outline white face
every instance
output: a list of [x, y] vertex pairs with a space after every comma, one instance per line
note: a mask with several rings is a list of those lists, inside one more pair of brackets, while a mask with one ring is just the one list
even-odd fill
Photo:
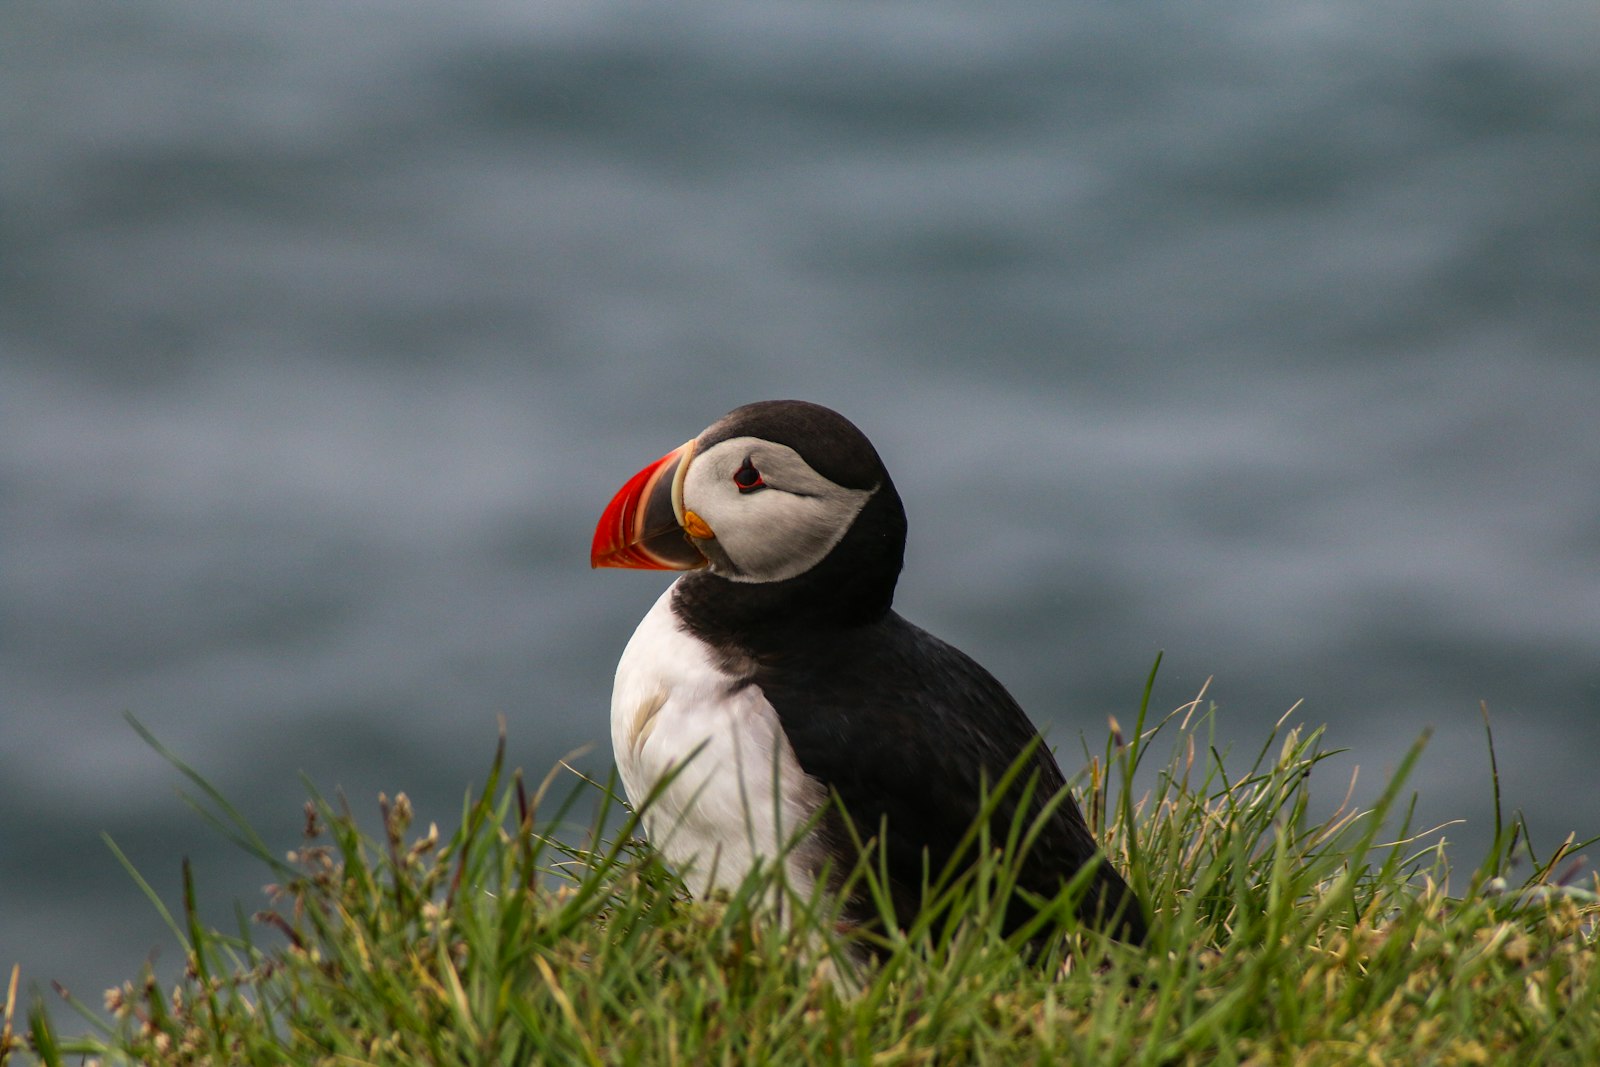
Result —
[[694, 541], [711, 562], [711, 571], [738, 582], [778, 582], [800, 575], [819, 563], [845, 534], [875, 490], [845, 489], [816, 472], [791, 448], [749, 436], [725, 440], [693, 456], [682, 486], [682, 507], [708, 525], [714, 537]]

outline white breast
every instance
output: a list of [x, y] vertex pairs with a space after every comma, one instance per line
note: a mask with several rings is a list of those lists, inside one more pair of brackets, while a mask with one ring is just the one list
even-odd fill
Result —
[[[736, 687], [734, 678], [714, 664], [704, 645], [681, 627], [672, 612], [670, 587], [640, 623], [618, 663], [610, 719], [616, 759], [628, 800], [639, 809], [668, 772], [683, 768], [644, 808], [643, 823], [653, 844], [683, 877], [697, 898], [714, 888], [736, 886], [756, 861], [776, 857], [825, 800], [825, 789], [801, 770], [774, 710], [755, 684]], [[791, 889], [808, 897], [822, 848], [813, 838], [789, 853], [785, 864]]]

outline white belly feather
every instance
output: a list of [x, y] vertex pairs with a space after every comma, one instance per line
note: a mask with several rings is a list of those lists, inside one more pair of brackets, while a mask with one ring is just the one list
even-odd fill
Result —
[[[801, 770], [773, 709], [755, 684], [734, 689], [733, 678], [714, 663], [701, 643], [681, 628], [672, 612], [670, 587], [644, 617], [625, 649], [617, 669], [611, 709], [611, 727], [616, 759], [626, 794], [636, 808], [644, 807], [643, 823], [653, 844], [682, 876], [697, 898], [713, 888], [736, 886], [756, 861], [776, 857], [825, 800], [825, 789]], [[790, 889], [808, 897], [811, 891], [821, 845], [812, 839], [789, 852], [785, 865]], [[682, 766], [681, 771], [645, 806], [661, 779]]]

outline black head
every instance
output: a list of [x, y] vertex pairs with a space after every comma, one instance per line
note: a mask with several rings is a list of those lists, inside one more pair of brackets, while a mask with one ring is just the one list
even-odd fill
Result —
[[[716, 421], [694, 440], [638, 474], [609, 507], [596, 538], [595, 564], [705, 569], [679, 585], [680, 603], [695, 614], [715, 614], [746, 634], [795, 625], [854, 625], [880, 617], [889, 610], [903, 558], [906, 524], [901, 501], [876, 450], [861, 431], [837, 412], [808, 402], [787, 400], [746, 404]], [[661, 519], [670, 513], [681, 535]], [[648, 516], [655, 516], [654, 528], [644, 528]]]

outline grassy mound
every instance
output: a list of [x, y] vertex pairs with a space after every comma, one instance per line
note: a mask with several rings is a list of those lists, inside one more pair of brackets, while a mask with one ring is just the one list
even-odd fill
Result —
[[[1213, 717], [1196, 701], [1146, 730], [1143, 712], [1129, 740], [1114, 734], [1080, 781], [1086, 816], [1108, 852], [1155, 914], [1150, 944], [1132, 949], [1074, 925], [1069, 888], [1053, 913], [1061, 928], [1044, 960], [999, 935], [1009, 870], [1026, 827], [1002, 843], [977, 834], [984, 860], [929, 889], [946, 905], [888, 937], [842, 928], [828, 898], [795, 899], [773, 871], [757, 872], [727, 898], [698, 904], [634, 837], [635, 818], [604, 834], [620, 813], [612, 791], [559, 769], [532, 792], [504, 768], [504, 742], [452, 835], [416, 828], [406, 796], [379, 799], [382, 833], [367, 837], [343, 803], [308, 802], [303, 843], [283, 861], [210, 785], [180, 763], [209, 819], [272, 870], [269, 907], [232, 931], [210, 930], [196, 919], [192, 881], [168, 919], [188, 966], [180, 981], [163, 989], [151, 974], [106, 992], [107, 1018], [78, 1004], [89, 1033], [69, 1038], [42, 1001], [17, 1018], [8, 1002], [0, 1060], [32, 1054], [39, 1062], [303, 1064], [762, 1063], [1589, 1063], [1600, 1061], [1600, 989], [1595, 960], [1600, 898], [1573, 879], [1572, 842], [1532, 863], [1518, 823], [1499, 826], [1493, 852], [1468, 875], [1451, 875], [1437, 835], [1413, 833], [1401, 793], [1420, 741], [1372, 809], [1311, 818], [1311, 784], [1322, 785], [1322, 731], [1276, 726], [1248, 768], [1229, 770], [1212, 742]], [[546, 832], [597, 808], [587, 836]], [[878, 876], [867, 864], [850, 875], [872, 891]], [[876, 937], [877, 962], [863, 964], [865, 937]], [[1516, 854], [1525, 875], [1507, 880]]]

